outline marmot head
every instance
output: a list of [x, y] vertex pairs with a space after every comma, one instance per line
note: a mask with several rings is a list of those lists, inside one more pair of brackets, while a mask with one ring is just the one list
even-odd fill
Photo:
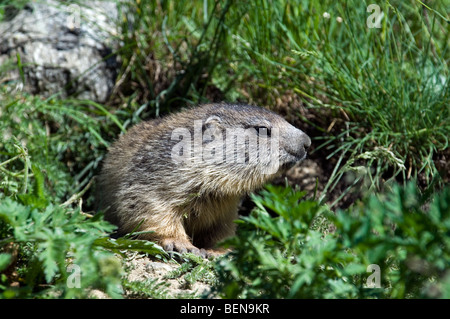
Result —
[[219, 178], [238, 179], [250, 181], [253, 186], [251, 188], [259, 187], [273, 176], [286, 170], [305, 158], [307, 149], [311, 143], [310, 138], [303, 132], [290, 124], [280, 116], [268, 110], [259, 107], [246, 105], [212, 104], [193, 109], [183, 120], [187, 127], [174, 129], [171, 136], [172, 140], [179, 142], [172, 146], [172, 160], [179, 164], [194, 163], [194, 168], [202, 172], [206, 171], [211, 175]]

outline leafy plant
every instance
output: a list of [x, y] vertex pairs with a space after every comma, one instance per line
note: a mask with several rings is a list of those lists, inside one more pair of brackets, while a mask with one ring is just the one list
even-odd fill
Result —
[[[0, 298], [60, 298], [89, 297], [91, 292], [96, 289], [106, 292], [111, 297], [122, 297], [122, 262], [116, 257], [124, 250], [135, 250], [161, 256], [167, 255], [161, 248], [153, 243], [125, 238], [112, 239], [108, 237], [115, 227], [105, 221], [100, 213], [94, 215], [83, 212], [82, 198], [91, 184], [95, 168], [102, 157], [101, 147], [109, 145], [101, 136], [103, 131], [97, 120], [106, 120], [104, 130], [112, 130], [108, 125], [124, 129], [118, 118], [100, 105], [87, 101], [62, 101], [51, 98], [46, 100], [17, 93], [0, 97], [0, 125], [2, 137], [0, 144], [0, 271]], [[74, 169], [78, 174], [72, 176]]]
[[[304, 192], [296, 192], [289, 188], [270, 186], [259, 195], [253, 197], [257, 206], [251, 215], [240, 220], [238, 235], [225, 243], [234, 249], [229, 255], [218, 263], [217, 270], [219, 281], [218, 290], [224, 298], [355, 298], [377, 297], [382, 298], [447, 297], [449, 281], [450, 243], [448, 235], [450, 230], [449, 187], [433, 198], [427, 211], [422, 208], [430, 197], [420, 194], [414, 184], [410, 183], [405, 187], [395, 186], [391, 193], [379, 196], [374, 195], [347, 211], [340, 211], [335, 215], [315, 201], [303, 200]], [[381, 284], [378, 288], [367, 288], [368, 266], [374, 264], [380, 267]]]
[[0, 286], [0, 295], [6, 298], [17, 297], [25, 297], [31, 294], [36, 297], [62, 297], [66, 298], [81, 297], [88, 297], [92, 289], [99, 289], [106, 292], [110, 297], [117, 298], [121, 297], [122, 291], [122, 270], [121, 261], [115, 256], [125, 250], [138, 251], [161, 256], [167, 255], [162, 248], [148, 241], [133, 240], [125, 238], [112, 239], [108, 236], [116, 227], [103, 220], [101, 213], [94, 216], [80, 212], [79, 208], [74, 210], [43, 201], [41, 196], [43, 185], [43, 179], [36, 178], [34, 189], [41, 190], [33, 194], [26, 194], [19, 197], [23, 204], [10, 198], [3, 199], [0, 203], [0, 248], [4, 251], [0, 256], [0, 269], [4, 270], [9, 267], [17, 268], [16, 273], [2, 279], [6, 283], [20, 283], [19, 287], [4, 284]]
[[217, 279], [214, 273], [214, 263], [211, 261], [195, 255], [190, 253], [188, 253], [183, 255], [183, 262], [179, 268], [167, 274], [165, 277], [169, 279], [180, 278], [181, 276], [185, 286], [190, 286], [196, 282], [200, 281], [208, 284], [212, 285], [216, 284]]
[[123, 285], [126, 292], [127, 297], [136, 298], [142, 298], [163, 299], [167, 298], [168, 294], [168, 283], [165, 282], [157, 278], [153, 279], [148, 279], [144, 281], [132, 281], [124, 280]]
[[[343, 268], [339, 264], [348, 264], [355, 259], [349, 252], [337, 250], [338, 239], [330, 234], [324, 234], [318, 230], [312, 228], [316, 218], [326, 212], [326, 207], [310, 200], [300, 200], [305, 196], [305, 192], [296, 192], [289, 188], [267, 186], [266, 190], [262, 191], [260, 195], [254, 195], [253, 199], [257, 207], [249, 217], [244, 217], [239, 221], [238, 236], [225, 242], [234, 249], [229, 255], [229, 259], [223, 259], [219, 262], [217, 271], [219, 278], [219, 290], [225, 298], [299, 298], [344, 297], [355, 296], [357, 291], [353, 285], [344, 280]], [[275, 214], [273, 218], [270, 213]]]
[[[4, 297], [10, 296], [23, 297], [32, 292], [36, 293], [41, 296], [60, 295], [67, 298], [86, 296], [90, 289], [101, 288], [114, 297], [120, 296], [120, 261], [118, 264], [112, 253], [105, 250], [100, 246], [94, 246], [95, 240], [99, 237], [105, 237], [114, 227], [97, 217], [89, 219], [78, 211], [69, 211], [51, 204], [43, 209], [32, 208], [7, 198], [0, 203], [0, 222], [2, 230], [2, 238], [0, 246], [4, 246], [9, 243], [13, 243], [23, 257], [28, 255], [29, 259], [20, 265], [16, 280], [21, 283], [21, 287], [9, 287], [4, 289], [2, 293]], [[69, 265], [77, 265], [80, 269], [80, 285], [71, 287], [67, 283], [71, 275]], [[11, 256], [10, 252], [5, 254]]]
[[379, 297], [401, 298], [424, 297], [437, 297], [448, 298], [450, 274], [448, 270], [450, 263], [450, 187], [444, 188], [441, 193], [433, 195], [429, 193], [421, 194], [414, 183], [410, 182], [406, 186], [402, 187], [395, 185], [390, 193], [371, 196], [348, 211], [341, 211], [331, 219], [337, 228], [336, 232], [339, 236], [339, 241], [343, 249], [350, 249], [356, 254], [363, 265], [378, 264], [383, 275], [381, 280], [385, 288]]

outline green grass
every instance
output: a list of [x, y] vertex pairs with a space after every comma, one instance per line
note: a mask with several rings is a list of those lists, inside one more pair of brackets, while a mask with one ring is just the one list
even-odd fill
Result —
[[[363, 175], [369, 178], [372, 186], [381, 189], [382, 182], [398, 177], [403, 181], [421, 175], [427, 185], [438, 174], [433, 159], [436, 154], [448, 148], [448, 133], [450, 129], [448, 68], [449, 52], [449, 23], [438, 12], [445, 13], [445, 3], [436, 4], [435, 11], [425, 10], [419, 1], [385, 1], [381, 8], [385, 15], [380, 29], [370, 29], [366, 26], [367, 4], [363, 1], [351, 1], [343, 5], [330, 1], [296, 1], [271, 3], [264, 1], [257, 1], [242, 6], [245, 13], [239, 28], [231, 30], [231, 36], [236, 38], [236, 73], [250, 73], [251, 77], [243, 79], [251, 92], [250, 96], [257, 102], [264, 101], [265, 105], [275, 104], [276, 95], [291, 91], [313, 112], [326, 110], [330, 119], [314, 123], [323, 130], [336, 124], [329, 134], [317, 137], [315, 143], [319, 144], [316, 151], [327, 147], [328, 158], [341, 156], [355, 164], [337, 169], [326, 190], [347, 171], [366, 167]], [[330, 18], [324, 18], [323, 12], [329, 12]], [[336, 21], [339, 16], [343, 22]]]
[[[404, 181], [416, 177], [425, 187], [440, 175], [434, 163], [436, 156], [448, 148], [448, 133], [450, 128], [448, 67], [449, 53], [449, 26], [446, 11], [450, 2], [442, 1], [426, 7], [419, 1], [384, 1], [379, 9], [385, 14], [380, 28], [367, 28], [366, 21], [370, 14], [365, 1], [349, 1], [344, 5], [331, 1], [257, 1], [238, 3], [231, 0], [217, 5], [213, 0], [194, 3], [182, 1], [168, 3], [148, 0], [135, 6], [137, 23], [124, 35], [128, 47], [122, 53], [131, 77], [147, 92], [144, 114], [155, 114], [188, 104], [194, 104], [210, 99], [238, 100], [263, 105], [274, 109], [285, 107], [303, 117], [306, 113], [299, 108], [306, 107], [311, 114], [318, 114], [313, 122], [305, 120], [323, 134], [314, 137], [315, 151], [328, 158], [339, 158], [338, 165], [323, 193], [323, 198], [345, 174], [356, 171], [354, 184], [364, 179], [371, 189], [381, 190], [386, 181]], [[155, 91], [152, 73], [147, 71], [153, 64], [165, 66], [171, 70], [163, 80], [166, 86]], [[208, 87], [218, 88], [221, 95], [208, 94]], [[288, 101], [294, 101], [295, 108], [284, 104], [285, 95]], [[145, 70], [142, 66], [151, 55], [152, 61]], [[330, 18], [323, 17], [326, 11]]]
[[[0, 167], [6, 178], [2, 183], [3, 193], [12, 196], [27, 189], [27, 179], [30, 168], [30, 160], [47, 173], [51, 193], [59, 200], [68, 195], [66, 191], [77, 192], [87, 185], [100, 161], [109, 142], [105, 138], [117, 130], [115, 127], [123, 129], [122, 125], [117, 118], [103, 107], [91, 101], [69, 100], [62, 101], [55, 98], [43, 99], [20, 94], [8, 94], [6, 89], [2, 89], [0, 122], [0, 127], [3, 137], [1, 143], [0, 157], [2, 161], [16, 157], [14, 161], [8, 163], [8, 166]], [[60, 185], [64, 183], [69, 183], [69, 185]]]
[[[347, 37], [351, 39], [346, 50], [333, 44], [326, 47], [325, 53], [320, 53], [324, 66], [327, 91], [332, 93], [327, 95], [349, 119], [346, 123], [347, 127], [323, 145], [335, 148], [331, 155], [349, 152], [350, 159], [364, 159], [368, 167], [376, 169], [367, 171], [372, 183], [380, 189], [383, 179], [395, 178], [399, 173], [403, 179], [417, 178], [420, 173], [427, 184], [438, 174], [432, 156], [448, 147], [448, 134], [450, 127], [449, 113], [448, 50], [448, 42], [441, 39], [445, 22], [438, 16], [423, 18], [421, 5], [414, 3], [410, 5], [395, 7], [387, 4], [383, 10], [388, 17], [380, 30], [369, 30], [366, 37], [358, 37], [354, 35], [356, 29], [351, 14], [343, 11], [344, 19], [348, 22]], [[408, 26], [408, 19], [412, 17], [423, 22], [422, 28], [416, 25]]]

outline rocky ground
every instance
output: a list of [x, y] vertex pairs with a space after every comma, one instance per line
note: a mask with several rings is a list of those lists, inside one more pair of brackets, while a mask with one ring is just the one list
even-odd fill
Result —
[[[177, 262], [173, 260], [166, 262], [156, 260], [143, 254], [136, 253], [130, 256], [124, 261], [127, 281], [136, 283], [138, 282], [147, 283], [151, 290], [150, 294], [154, 294], [155, 298], [198, 298], [202, 296], [207, 296], [211, 290], [211, 285], [201, 280], [195, 281], [191, 281], [188, 276], [193, 269], [190, 265]], [[125, 298], [142, 298], [143, 296], [128, 289], [125, 294]]]

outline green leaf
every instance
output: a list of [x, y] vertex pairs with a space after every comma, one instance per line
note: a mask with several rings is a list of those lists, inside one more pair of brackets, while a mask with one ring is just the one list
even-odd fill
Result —
[[44, 188], [44, 184], [45, 180], [40, 168], [36, 165], [32, 163], [31, 167], [34, 177], [34, 183], [33, 192], [30, 194], [19, 194], [18, 196], [21, 201], [24, 205], [30, 206], [41, 209], [46, 207], [48, 204], [48, 200], [45, 195]]
[[149, 241], [143, 240], [137, 240], [122, 238], [115, 239], [107, 237], [99, 238], [94, 241], [94, 245], [110, 250], [119, 254], [121, 250], [127, 250], [143, 252], [148, 254], [155, 255], [159, 254], [163, 256], [168, 257], [167, 252], [161, 247], [155, 243]]
[[0, 253], [0, 272], [6, 269], [10, 264], [12, 260], [12, 256], [10, 254], [6, 253]]
[[343, 268], [343, 272], [344, 272], [346, 276], [348, 276], [365, 273], [367, 268], [367, 266], [355, 263], [349, 263]]

